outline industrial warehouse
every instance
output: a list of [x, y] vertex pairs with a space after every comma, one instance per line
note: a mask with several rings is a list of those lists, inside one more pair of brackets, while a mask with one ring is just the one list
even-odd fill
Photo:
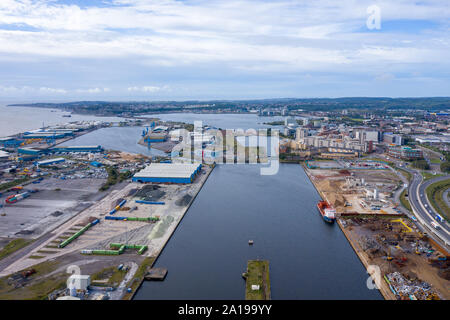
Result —
[[144, 182], [167, 183], [179, 183], [183, 184], [188, 183], [192, 183], [195, 177], [201, 169], [201, 163], [187, 164], [159, 163], [152, 163], [144, 169], [139, 172], [132, 178], [133, 182], [139, 182], [144, 183]]

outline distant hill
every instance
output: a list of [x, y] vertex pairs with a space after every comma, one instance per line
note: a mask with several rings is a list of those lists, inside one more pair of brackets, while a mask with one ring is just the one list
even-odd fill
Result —
[[412, 109], [430, 111], [438, 111], [450, 109], [450, 97], [397, 98], [381, 97], [374, 98], [366, 97], [344, 97], [340, 98], [285, 98], [253, 100], [222, 100], [200, 101], [193, 100], [189, 101], [160, 101], [142, 102], [132, 101], [128, 102], [88, 101], [81, 101], [62, 103], [43, 103], [21, 104], [12, 104], [8, 106], [21, 106], [45, 108], [57, 108], [76, 113], [85, 114], [116, 115], [168, 112], [195, 111], [203, 111], [207, 110], [213, 112], [226, 109], [238, 112], [240, 111], [245, 112], [249, 108], [274, 108], [285, 107], [291, 110], [302, 109], [308, 111], [328, 111], [348, 109], [370, 109], [403, 110]]

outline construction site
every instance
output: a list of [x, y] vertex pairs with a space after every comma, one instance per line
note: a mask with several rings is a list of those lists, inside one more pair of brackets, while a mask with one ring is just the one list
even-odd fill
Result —
[[329, 203], [336, 209], [337, 217], [337, 222], [358, 256], [370, 275], [376, 269], [380, 280], [377, 284], [380, 291], [385, 298], [391, 300], [437, 300], [450, 298], [450, 272], [449, 253], [425, 234], [421, 232], [410, 218], [398, 210], [394, 198], [394, 193], [401, 188], [402, 180], [387, 166], [372, 164], [366, 165], [362, 163], [347, 165], [329, 161], [322, 163], [318, 161], [314, 164], [310, 163], [305, 165], [305, 171], [323, 199]]
[[366, 166], [360, 163], [358, 168], [351, 169], [344, 165], [337, 167], [335, 162], [324, 161], [315, 163], [320, 163], [320, 167], [307, 162], [305, 170], [313, 183], [320, 192], [322, 197], [330, 203], [335, 208], [337, 213], [350, 213], [354, 212], [372, 214], [397, 214], [397, 205], [393, 199], [393, 193], [401, 186], [402, 180], [386, 166], [381, 166], [376, 169], [372, 168], [373, 164], [369, 160], [370, 166]]

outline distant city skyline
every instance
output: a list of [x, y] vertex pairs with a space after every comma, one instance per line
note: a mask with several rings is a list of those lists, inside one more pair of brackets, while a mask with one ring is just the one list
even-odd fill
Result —
[[[163, 0], [1, 0], [0, 6], [0, 102], [99, 100], [186, 100], [296, 98], [369, 96], [374, 97], [401, 97], [450, 96], [450, 3], [446, 0], [412, 2], [407, 0], [391, 1], [295, 1], [189, 0], [183, 1]], [[380, 28], [369, 28], [368, 19], [373, 18], [373, 6], [379, 10]]]

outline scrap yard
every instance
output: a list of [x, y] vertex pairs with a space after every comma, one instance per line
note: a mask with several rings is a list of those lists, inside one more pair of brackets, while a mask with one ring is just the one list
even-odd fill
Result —
[[402, 188], [402, 179], [387, 164], [363, 160], [358, 162], [342, 161], [318, 161], [305, 164], [305, 170], [321, 196], [336, 209], [337, 223], [373, 279], [373, 286], [378, 289], [387, 300], [446, 300], [450, 298], [450, 271], [449, 254], [446, 248], [435, 241], [415, 224], [417, 219], [399, 209], [394, 196]]

